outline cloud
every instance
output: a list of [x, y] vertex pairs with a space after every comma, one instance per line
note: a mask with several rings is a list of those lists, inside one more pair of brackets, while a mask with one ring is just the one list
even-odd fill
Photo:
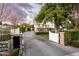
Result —
[[12, 10], [14, 13], [15, 14], [19, 17], [20, 21], [19, 19], [20, 22], [24, 21], [22, 22], [27, 21], [28, 22], [29, 21], [33, 21], [34, 16], [38, 13], [41, 8], [41, 4], [37, 4], [31, 3], [30, 4], [26, 3], [7, 3], [9, 4], [5, 3], [7, 5], [8, 9], [8, 10]]

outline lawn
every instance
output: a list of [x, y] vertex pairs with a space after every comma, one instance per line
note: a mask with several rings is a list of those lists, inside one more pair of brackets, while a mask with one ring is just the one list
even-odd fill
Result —
[[40, 39], [44, 40], [48, 40], [49, 38], [49, 34], [47, 33], [43, 33], [36, 35], [40, 37]]

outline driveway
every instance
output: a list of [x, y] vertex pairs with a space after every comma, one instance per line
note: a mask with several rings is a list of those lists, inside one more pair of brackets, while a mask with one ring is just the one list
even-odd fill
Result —
[[71, 56], [72, 55], [79, 55], [78, 51], [79, 53], [79, 49], [77, 48], [70, 47], [59, 45], [61, 44], [57, 44], [53, 42], [46, 41], [42, 41], [38, 40], [38, 39], [34, 33], [35, 32], [30, 31], [29, 32], [25, 32], [24, 35], [24, 45], [23, 56], [64, 56], [67, 55], [65, 56], [69, 55]]

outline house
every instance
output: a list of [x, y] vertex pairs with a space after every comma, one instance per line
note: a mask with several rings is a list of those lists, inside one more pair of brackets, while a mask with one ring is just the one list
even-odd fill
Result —
[[[9, 40], [5, 40], [5, 37], [6, 39], [9, 39], [10, 36], [7, 37], [6, 35], [8, 35], [8, 29], [9, 29], [9, 27], [7, 28], [7, 26], [2, 24], [2, 22], [0, 22], [0, 56], [6, 56], [9, 55], [9, 50], [11, 49], [9, 48], [10, 46], [9, 45], [10, 44]], [[7, 29], [6, 28], [7, 28]]]
[[49, 32], [49, 29], [54, 29], [54, 23], [48, 22], [45, 23], [47, 24], [40, 23], [36, 23], [35, 21], [34, 26], [35, 32]]

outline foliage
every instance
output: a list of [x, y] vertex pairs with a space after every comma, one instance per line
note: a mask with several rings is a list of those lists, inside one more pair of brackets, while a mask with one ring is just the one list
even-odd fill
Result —
[[5, 26], [5, 28], [0, 28], [0, 41], [6, 41], [11, 39], [10, 30], [11, 28], [9, 26]]
[[22, 25], [23, 26], [18, 27], [20, 28], [20, 32], [23, 32], [21, 33], [25, 32], [26, 28], [26, 27]]
[[79, 29], [73, 29], [69, 30], [66, 30], [65, 33], [65, 41], [64, 41], [66, 45], [79, 46]]
[[48, 32], [34, 32], [38, 35], [43, 34], [48, 34]]
[[26, 31], [27, 25], [25, 24], [20, 24], [22, 25], [18, 25], [18, 26], [20, 30], [21, 33], [22, 31], [22, 33]]
[[79, 4], [75, 3], [70, 5], [72, 6], [71, 10], [72, 14], [71, 20], [72, 18], [71, 22], [74, 27], [74, 28], [78, 28], [79, 23], [78, 18], [79, 20], [78, 15], [79, 17], [79, 11], [78, 13], [79, 7], [78, 9]]
[[74, 41], [72, 42], [72, 46], [79, 47], [79, 39], [78, 41]]
[[48, 4], [44, 4], [44, 5], [39, 13], [36, 17], [35, 20], [38, 22], [42, 22], [46, 23], [48, 21], [53, 22], [54, 20], [55, 28], [57, 31], [63, 22], [68, 20], [70, 12], [70, 7], [71, 9], [70, 4], [62, 4], [64, 3], [60, 4], [56, 3], [58, 4], [54, 3], [55, 4], [50, 3], [46, 3]]
[[40, 11], [38, 15], [37, 15], [35, 20], [37, 21], [35, 22], [42, 22], [42, 20], [43, 20], [45, 16], [43, 10], [42, 12]]
[[39, 34], [38, 36], [43, 40], [48, 40], [49, 38], [49, 37], [48, 33], [44, 34]]
[[47, 32], [37, 32], [36, 34], [39, 38], [41, 40], [48, 40], [49, 38], [49, 33]]
[[6, 41], [11, 39], [11, 35], [9, 34], [3, 34], [5, 35], [0, 35], [0, 41]]
[[34, 25], [30, 25], [30, 24], [23, 23], [23, 24], [16, 26], [19, 27], [20, 31], [21, 33], [22, 31], [22, 33], [26, 31], [27, 28], [31, 28], [34, 29]]
[[14, 50], [10, 52], [10, 56], [18, 56], [19, 54], [20, 49], [18, 48], [14, 49]]

